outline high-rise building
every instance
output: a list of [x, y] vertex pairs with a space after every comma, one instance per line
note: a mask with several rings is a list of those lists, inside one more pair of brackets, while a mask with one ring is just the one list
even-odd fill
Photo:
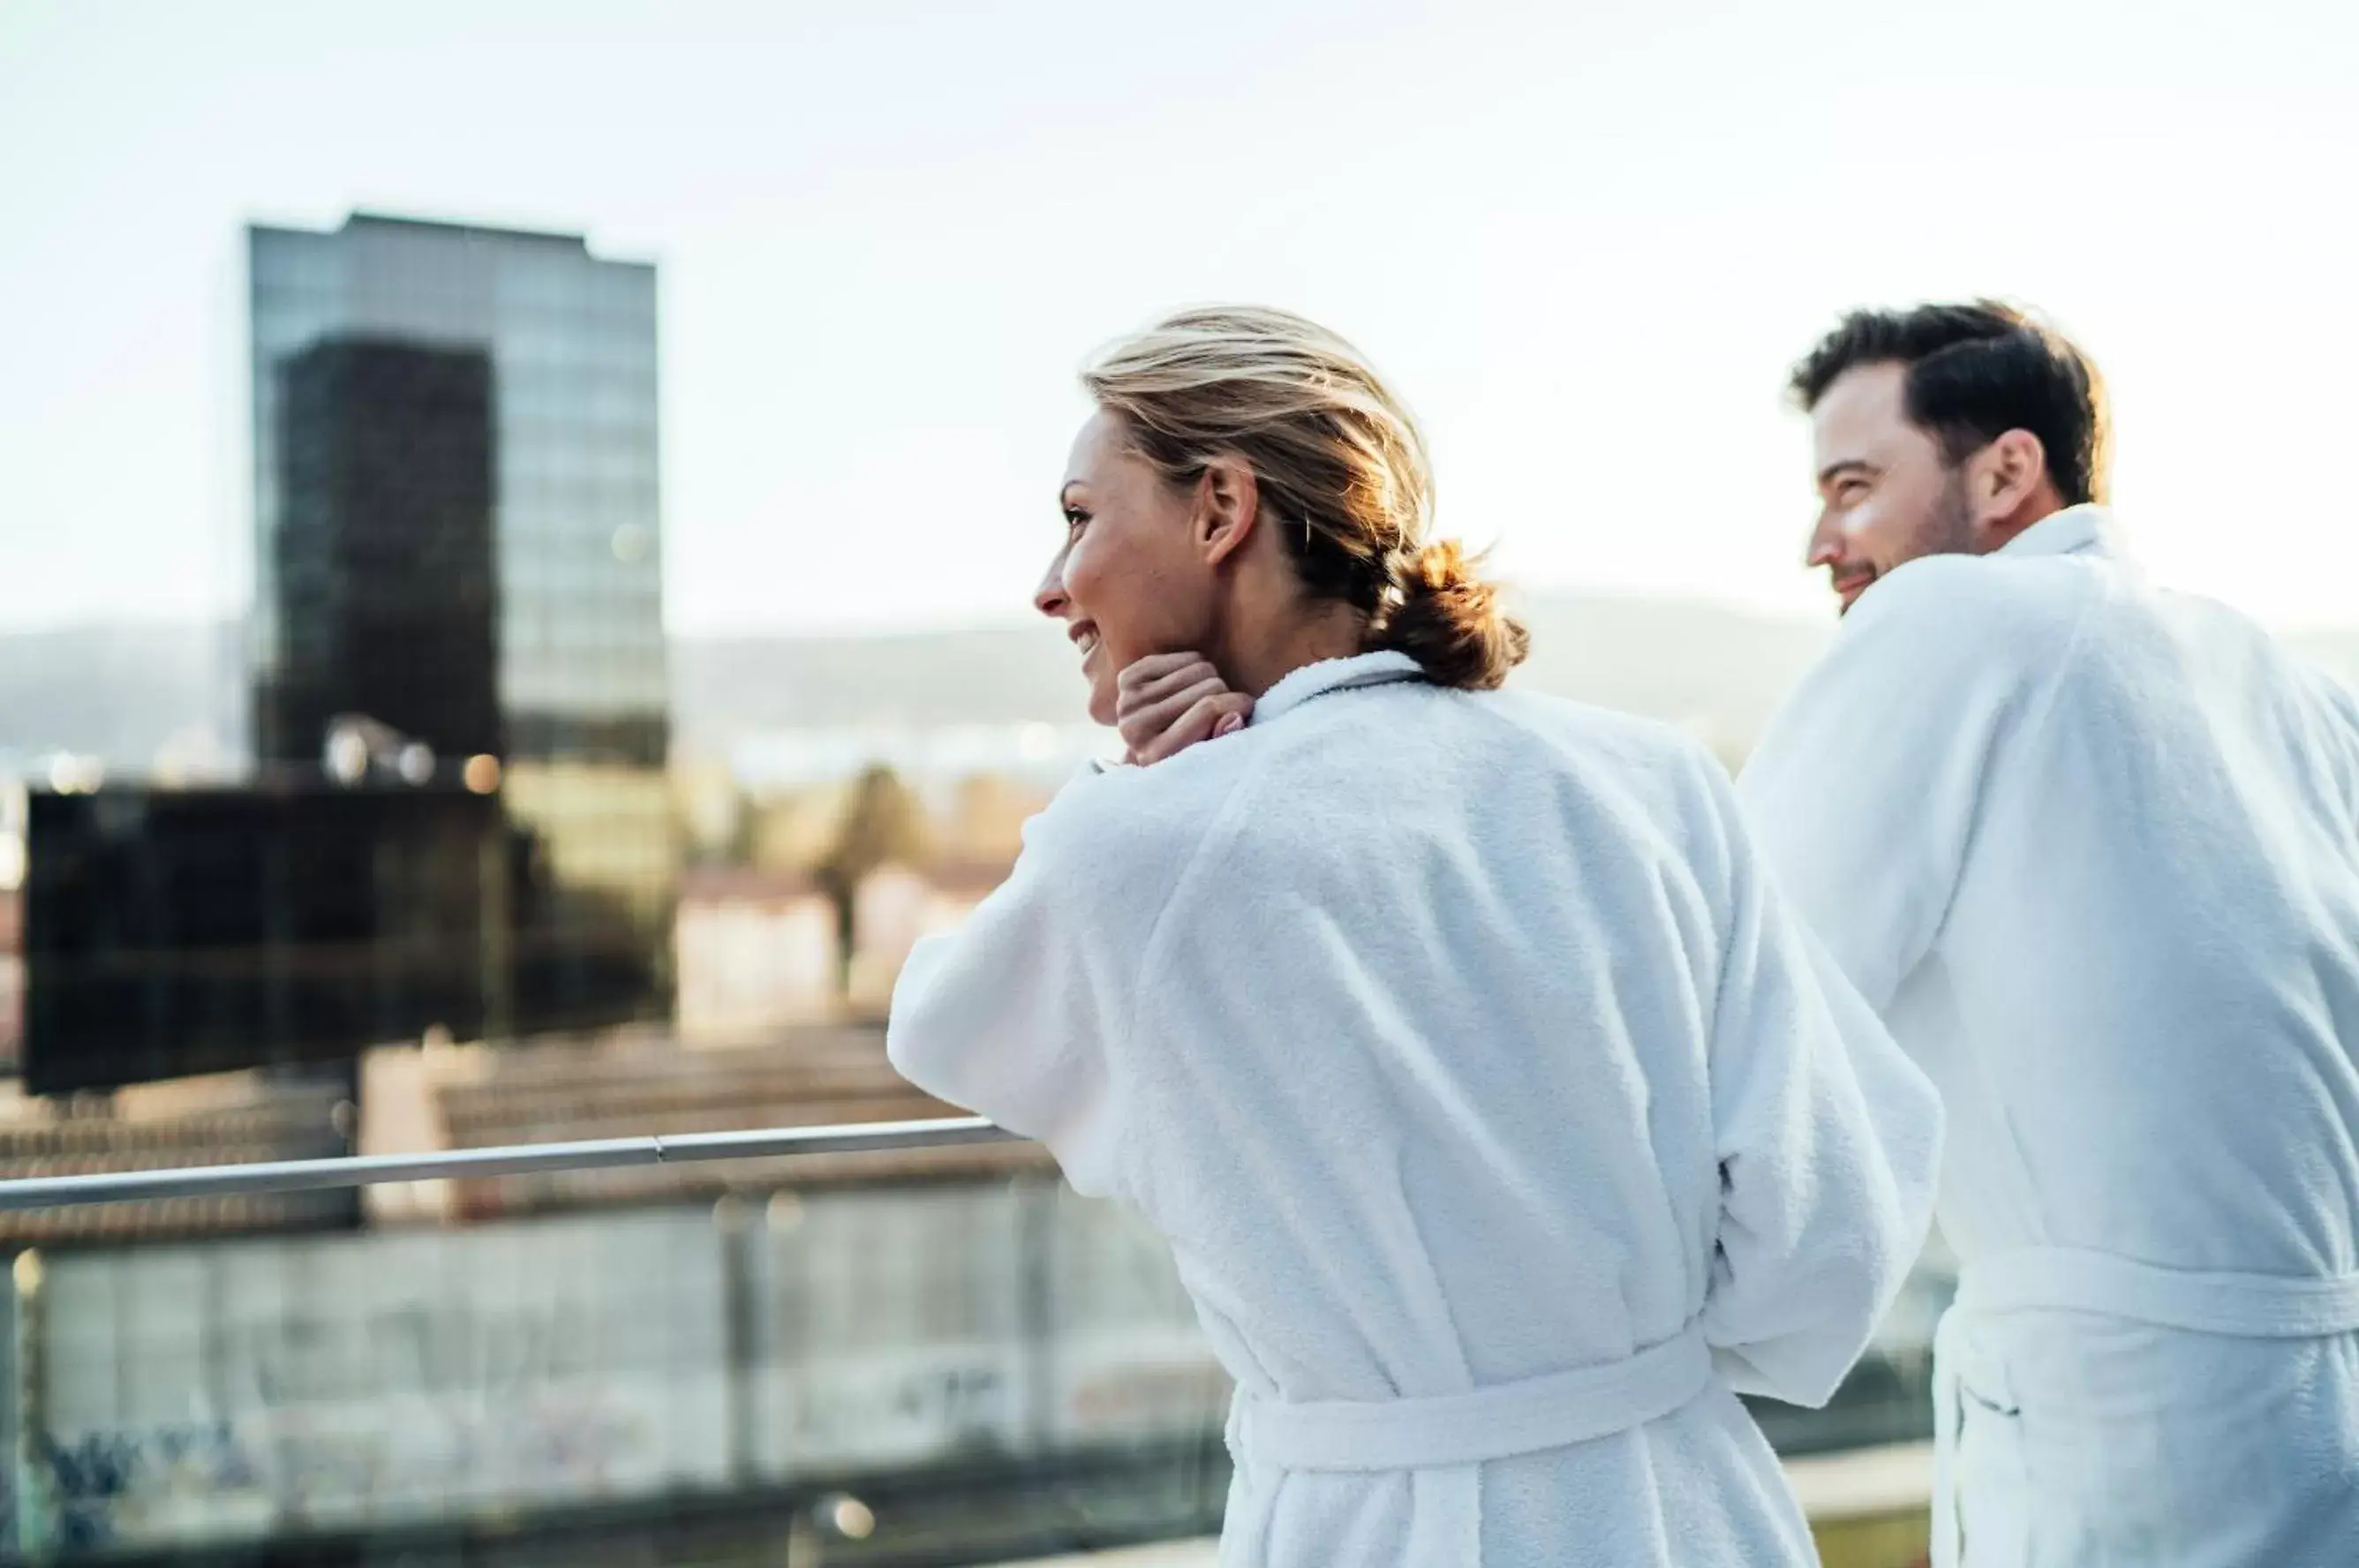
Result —
[[255, 517], [254, 743], [263, 778], [317, 770], [339, 720], [387, 738], [418, 762], [417, 779], [497, 789], [516, 834], [512, 966], [491, 1009], [494, 1030], [591, 1024], [667, 1007], [668, 919], [677, 863], [667, 781], [668, 684], [661, 613], [654, 267], [592, 256], [582, 238], [355, 214], [332, 233], [256, 226], [249, 231]]
[[458, 771], [474, 756], [504, 754], [497, 670], [497, 578], [494, 555], [495, 485], [491, 366], [485, 352], [331, 336], [281, 362], [279, 520], [273, 561], [282, 656], [256, 697], [257, 755], [277, 761], [320, 759], [336, 719], [364, 714], [425, 746]]
[[458, 788], [397, 783], [288, 788], [282, 782], [259, 788], [188, 789], [112, 785], [91, 793], [36, 793], [29, 800], [30, 871], [24, 892], [27, 975], [24, 1081], [30, 1093], [47, 1094], [253, 1067], [347, 1060], [359, 1050], [440, 1029], [464, 1036], [484, 1032], [505, 996], [512, 833], [495, 800]]

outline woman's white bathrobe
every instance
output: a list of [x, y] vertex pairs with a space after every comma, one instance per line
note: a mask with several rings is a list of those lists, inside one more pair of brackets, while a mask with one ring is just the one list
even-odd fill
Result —
[[1669, 730], [1543, 699], [1437, 690], [1396, 653], [1300, 670], [1266, 694], [1249, 728], [1153, 767], [1082, 777], [1032, 822], [1012, 877], [963, 926], [915, 952], [893, 1000], [892, 1059], [919, 1086], [1048, 1143], [1076, 1189], [1131, 1203], [1168, 1237], [1214, 1348], [1241, 1388], [1230, 1433], [1238, 1464], [1223, 1541], [1223, 1564], [1436, 1568], [1805, 1563], [1815, 1557], [1773, 1455], [1732, 1390], [1823, 1402], [1858, 1354], [1921, 1242], [1937, 1156], [1939, 1105], [1928, 1084], [1798, 926], [1756, 864], [1715, 762]]
[[[2062, 1568], [2350, 1568], [2359, 1564], [2359, 705], [2225, 607], [2151, 588], [2124, 554], [2104, 513], [2083, 506], [2052, 516], [1994, 555], [1910, 562], [1861, 597], [1828, 656], [1770, 726], [1739, 782], [1764, 850], [1815, 931], [1945, 1094], [1950, 1129], [1940, 1220], [1962, 1265], [1960, 1300], [1938, 1338], [1937, 1377], [1968, 1563]], [[1957, 1532], [1942, 1530], [1935, 1562], [1955, 1561]]]

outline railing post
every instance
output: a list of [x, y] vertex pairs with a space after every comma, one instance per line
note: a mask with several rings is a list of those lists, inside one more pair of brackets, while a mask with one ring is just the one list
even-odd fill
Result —
[[756, 1316], [760, 1309], [755, 1294], [753, 1248], [766, 1229], [752, 1223], [745, 1200], [733, 1192], [716, 1202], [712, 1221], [720, 1235], [721, 1257], [723, 1402], [727, 1420], [728, 1465], [732, 1486], [745, 1489], [755, 1486], [756, 1403], [765, 1390], [756, 1388]]
[[1057, 1381], [1054, 1364], [1057, 1307], [1054, 1287], [1058, 1180], [1025, 1176], [1016, 1179], [1021, 1239], [1019, 1318], [1023, 1346], [1025, 1426], [1030, 1454], [1037, 1455], [1049, 1453], [1055, 1426]]
[[14, 1455], [16, 1546], [24, 1563], [38, 1563], [50, 1562], [56, 1535], [55, 1477], [48, 1453], [43, 1263], [38, 1249], [18, 1253], [12, 1269], [14, 1336], [16, 1429]]

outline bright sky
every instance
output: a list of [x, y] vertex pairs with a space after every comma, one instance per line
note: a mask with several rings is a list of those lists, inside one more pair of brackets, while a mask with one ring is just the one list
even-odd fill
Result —
[[2117, 503], [2154, 572], [2291, 626], [2359, 623], [2359, 508], [2349, 482], [2359, 380], [2359, 5], [2060, 0], [1972, 7], [1839, 3], [1483, 6], [1202, 0], [1182, 6], [1084, 4], [115, 4], [4, 0], [0, 32], [0, 626], [218, 613], [246, 593], [241, 223], [336, 224], [351, 207], [586, 232], [598, 251], [661, 264], [668, 612], [680, 632], [906, 626], [1017, 615], [1058, 529], [1052, 495], [1080, 406], [1071, 371], [1091, 346], [1181, 301], [1246, 299], [1301, 309], [1354, 337], [1408, 394], [1433, 437], [1447, 530], [1499, 544], [1502, 570], [1532, 585], [1678, 593], [1821, 615], [1824, 591], [1794, 565], [1810, 514], [1806, 430], [1779, 400], [1784, 369], [1846, 305], [1992, 291], [2042, 306], [2098, 356], [2117, 399]]

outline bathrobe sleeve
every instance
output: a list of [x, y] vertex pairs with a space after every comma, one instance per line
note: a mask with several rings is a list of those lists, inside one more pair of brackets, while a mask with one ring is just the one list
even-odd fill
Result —
[[1812, 1407], [1825, 1403], [1864, 1349], [1921, 1248], [1930, 1220], [1940, 1156], [1941, 1113], [1937, 1093], [1799, 920], [1759, 861], [1725, 783], [1718, 780], [1723, 945], [1712, 1013], [1709, 1068], [1721, 1182], [1720, 1230], [1701, 1323], [1720, 1371], [1734, 1389]]
[[2359, 691], [2323, 671], [2312, 670], [2306, 672], [2319, 694], [2327, 723], [2333, 733], [2325, 748], [2337, 763], [2348, 820], [2359, 833]]
[[1990, 770], [2011, 732], [2035, 722], [2056, 691], [2086, 608], [2058, 576], [2010, 572], [1970, 557], [1932, 557], [1909, 563], [1870, 589], [1851, 612], [1830, 650], [1776, 713], [1745, 767], [1737, 787], [1763, 855], [1800, 914], [1868, 1004], [1881, 1015], [1937, 940], [1953, 898]]
[[1188, 846], [1169, 822], [1125, 808], [1132, 780], [1112, 772], [1078, 778], [1025, 827], [1022, 850], [1010, 876], [957, 929], [921, 940], [908, 959], [892, 996], [887, 1051], [896, 1069], [922, 1090], [1047, 1145], [1077, 1191], [1102, 1196], [1115, 1190], [1123, 1121], [1121, 1051], [1134, 1022], [1143, 956]]

